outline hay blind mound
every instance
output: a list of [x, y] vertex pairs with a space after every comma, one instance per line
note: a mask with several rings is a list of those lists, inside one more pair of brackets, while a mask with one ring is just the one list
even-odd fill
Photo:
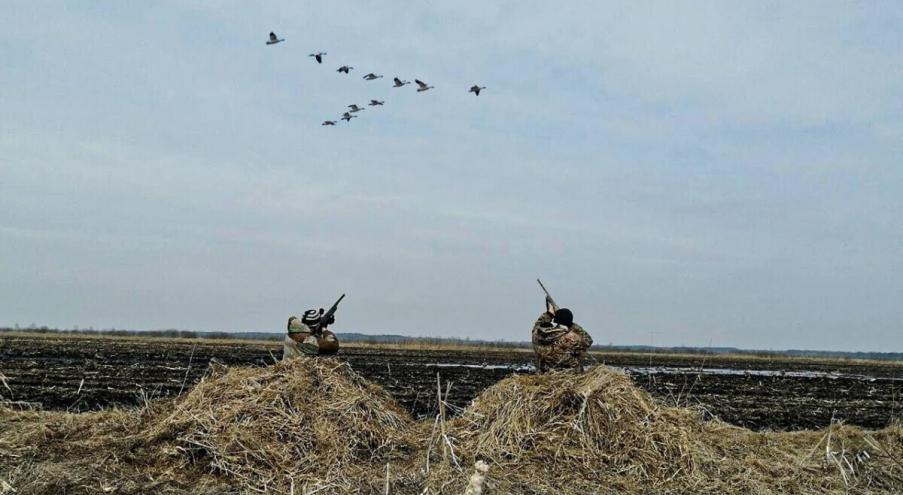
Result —
[[[385, 493], [386, 485], [392, 494], [464, 493], [477, 460], [489, 464], [482, 493], [882, 493], [903, 493], [903, 428], [897, 423], [877, 432], [839, 425], [818, 432], [756, 433], [715, 420], [705, 421], [698, 410], [662, 406], [618, 371], [601, 365], [580, 376], [564, 373], [535, 376], [512, 376], [489, 388], [456, 418], [445, 423], [444, 437], [438, 438], [437, 421], [413, 421], [384, 390], [360, 377], [346, 364], [334, 359], [304, 359], [265, 367], [215, 368], [192, 390], [178, 399], [153, 401], [146, 408], [83, 414], [0, 410], [0, 494], [77, 493]], [[450, 450], [437, 448], [442, 441]]]

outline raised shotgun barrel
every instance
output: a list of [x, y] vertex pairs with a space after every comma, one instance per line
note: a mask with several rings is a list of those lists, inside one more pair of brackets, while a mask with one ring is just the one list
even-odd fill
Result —
[[330, 324], [330, 322], [334, 316], [337, 310], [339, 303], [344, 299], [345, 295], [344, 292], [335, 303], [320, 317], [319, 322], [315, 331], [319, 332], [326, 326]]
[[537, 278], [537, 281], [540, 286], [545, 293], [547, 298], [555, 308], [559, 307], [552, 297], [539, 278]]

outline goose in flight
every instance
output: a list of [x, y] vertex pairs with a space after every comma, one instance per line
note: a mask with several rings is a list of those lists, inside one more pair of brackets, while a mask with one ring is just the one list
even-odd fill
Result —
[[355, 104], [351, 104], [353, 105], [348, 105], [348, 109], [349, 108], [351, 113], [359, 112], [360, 111], [364, 109], [359, 107]]
[[357, 116], [353, 115], [352, 116], [349, 112], [345, 112], [342, 117], [341, 119], [346, 121], [349, 122], [353, 118], [357, 118]]
[[336, 122], [331, 120], [326, 120], [320, 125], [325, 126], [335, 126], [336, 124]]
[[370, 100], [369, 106], [382, 106], [384, 103], [384, 101], [374, 100]]
[[417, 79], [415, 79], [415, 83], [419, 86], [417, 90], [417, 92], [422, 92], [434, 88], [434, 86], [430, 86], [426, 83]]
[[344, 65], [337, 69], [337, 72], [342, 72], [346, 74], [349, 74], [350, 70], [353, 70], [353, 67], [345, 65]]
[[317, 62], [317, 63], [321, 64], [322, 62], [323, 56], [327, 54], [324, 52], [316, 52], [318, 53], [313, 53], [308, 56], [313, 57], [314, 57]]
[[479, 96], [481, 90], [486, 89], [486, 87], [482, 87], [477, 85], [475, 85], [470, 88], [468, 92], [476, 93], [474, 95]]
[[285, 40], [283, 39], [278, 38], [276, 34], [272, 31], [269, 35], [269, 41], [266, 42], [267, 45], [273, 45], [283, 41]]
[[408, 81], [404, 81], [400, 80], [397, 76], [394, 79], [394, 86], [392, 87], [401, 87], [405, 85], [411, 83]]
[[381, 75], [376, 75], [373, 73], [368, 73], [367, 75], [363, 76], [363, 79], [370, 81], [384, 77]]

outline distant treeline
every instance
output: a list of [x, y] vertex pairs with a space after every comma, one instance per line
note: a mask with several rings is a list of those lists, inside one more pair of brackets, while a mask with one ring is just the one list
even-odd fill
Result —
[[9, 332], [16, 331], [34, 333], [51, 333], [108, 336], [137, 336], [153, 338], [224, 339], [249, 338], [256, 340], [278, 340], [282, 338], [281, 334], [258, 332], [256, 337], [243, 337], [236, 333], [222, 332], [202, 332], [172, 329], [140, 331], [110, 328], [106, 329], [82, 328], [62, 329], [31, 325], [27, 327], [16, 327], [0, 327], [0, 332]]
[[[736, 354], [766, 357], [779, 356], [898, 361], [903, 360], [903, 352], [859, 352], [800, 350], [749, 350], [730, 347], [659, 347], [644, 345], [595, 345], [591, 348], [598, 351], [689, 354]], [[22, 327], [17, 325], [13, 327], [0, 327], [0, 332], [26, 331], [33, 333], [54, 333], [111, 336], [137, 336], [149, 338], [174, 338], [223, 340], [230, 339], [272, 341], [281, 341], [284, 337], [284, 333], [264, 332], [203, 332], [173, 329], [153, 330], [98, 329], [90, 328], [59, 329], [33, 325]], [[389, 334], [374, 335], [350, 332], [336, 334], [341, 341], [358, 343], [436, 346], [446, 345], [461, 346], [479, 346], [513, 348], [530, 348], [532, 343], [524, 341], [492, 341], [461, 338], [417, 337]]]
[[[12, 327], [0, 327], [0, 332], [22, 331], [32, 333], [48, 333], [111, 336], [137, 336], [150, 338], [224, 339], [280, 341], [284, 338], [285, 333], [269, 332], [205, 332], [173, 329], [151, 330], [131, 330], [111, 328], [106, 329], [82, 328], [63, 329], [32, 325], [25, 327], [16, 326]], [[499, 347], [530, 347], [530, 342], [515, 342], [476, 340], [464, 338], [415, 337], [389, 334], [372, 335], [351, 332], [336, 334], [343, 341], [376, 344], [467, 345], [483, 345]]]

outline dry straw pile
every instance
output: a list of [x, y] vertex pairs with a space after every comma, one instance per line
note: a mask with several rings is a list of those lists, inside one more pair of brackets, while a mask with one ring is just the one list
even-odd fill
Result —
[[139, 410], [77, 414], [0, 410], [0, 494], [156, 493], [412, 493], [566, 493], [903, 493], [903, 429], [898, 424], [873, 433], [839, 424], [820, 432], [756, 433], [715, 421], [706, 421], [694, 410], [662, 407], [618, 371], [600, 366], [579, 377], [567, 373], [510, 377], [487, 390], [454, 420], [414, 422], [382, 389], [362, 379], [346, 365], [331, 359], [308, 359], [266, 367], [213, 370], [197, 387], [178, 399], [154, 402]]
[[478, 458], [491, 460], [489, 485], [501, 493], [666, 493], [903, 493], [903, 428], [897, 425], [875, 433], [838, 425], [822, 432], [757, 433], [716, 421], [703, 421], [701, 411], [661, 406], [622, 373], [602, 365], [579, 377], [566, 373], [543, 376], [517, 376], [502, 381], [481, 394], [454, 424], [455, 450], [463, 466]]
[[[364, 380], [345, 364], [332, 360], [302, 360], [260, 368], [215, 368], [187, 394], [175, 400], [154, 402], [140, 410], [78, 414], [0, 411], [0, 476], [10, 493], [148, 493], [152, 488], [155, 493], [338, 493], [383, 492], [386, 464], [404, 467], [421, 443], [415, 431], [417, 426], [383, 389]], [[407, 468], [389, 482], [404, 487]]]
[[306, 360], [278, 364], [269, 368], [239, 368], [226, 372], [218, 372], [175, 403], [171, 411], [159, 418], [144, 435], [146, 445], [155, 445], [174, 440], [176, 447], [170, 451], [182, 462], [192, 466], [208, 466], [212, 472], [227, 476], [231, 482], [254, 489], [292, 490], [292, 486], [316, 485], [347, 493], [359, 489], [361, 481], [376, 480], [381, 486], [385, 464], [403, 463], [418, 446], [412, 420], [383, 389], [364, 380], [345, 364], [332, 360]]

